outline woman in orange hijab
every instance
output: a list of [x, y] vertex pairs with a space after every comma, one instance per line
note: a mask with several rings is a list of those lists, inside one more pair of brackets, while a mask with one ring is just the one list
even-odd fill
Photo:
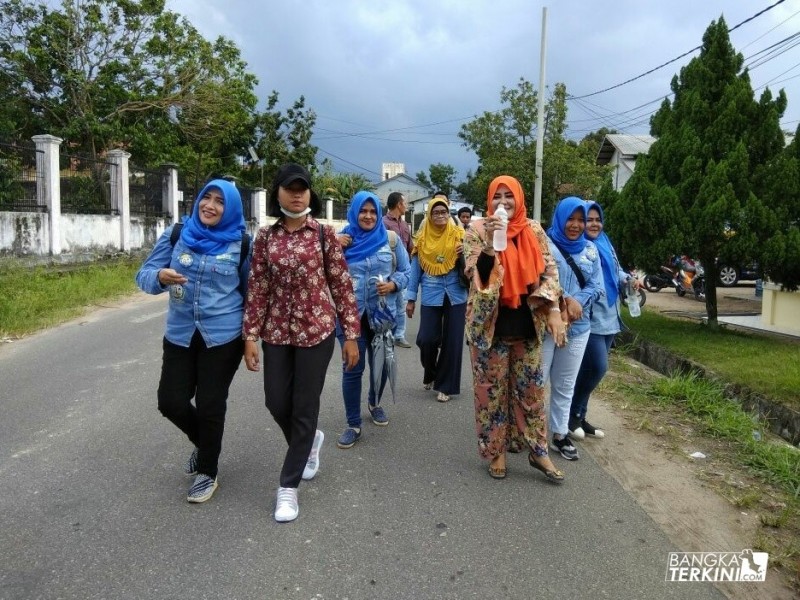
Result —
[[[567, 337], [559, 308], [560, 286], [556, 264], [550, 251], [546, 235], [539, 223], [527, 218], [522, 186], [514, 177], [499, 176], [490, 183], [487, 195], [487, 218], [474, 221], [464, 240], [466, 271], [471, 283], [467, 306], [467, 339], [470, 347], [473, 372], [476, 427], [481, 458], [489, 461], [489, 474], [498, 480], [506, 476], [506, 451], [519, 452], [527, 445], [529, 464], [553, 483], [562, 483], [564, 475], [550, 460], [548, 450], [541, 357], [544, 332], [548, 330], [561, 345]], [[505, 251], [495, 251], [492, 244], [494, 232], [504, 226], [494, 213], [501, 204], [508, 214]]]

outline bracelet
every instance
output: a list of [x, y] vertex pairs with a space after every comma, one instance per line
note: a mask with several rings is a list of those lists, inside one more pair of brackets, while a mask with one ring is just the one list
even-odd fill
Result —
[[548, 310], [551, 312], [561, 312], [561, 309], [558, 307], [552, 307]]

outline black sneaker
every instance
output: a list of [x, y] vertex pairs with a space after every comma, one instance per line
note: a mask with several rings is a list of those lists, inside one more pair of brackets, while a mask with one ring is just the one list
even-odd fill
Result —
[[575, 439], [581, 440], [585, 438], [585, 431], [582, 427], [582, 422], [579, 418], [574, 416], [570, 416], [568, 423], [568, 429], [570, 434], [575, 437]]
[[605, 435], [603, 430], [595, 427], [588, 422], [585, 419], [581, 421], [581, 426], [586, 435], [587, 436], [597, 438], [604, 438]]
[[570, 461], [578, 460], [579, 454], [568, 434], [561, 439], [557, 439], [553, 438], [551, 441], [551, 448], [561, 454], [561, 456]]

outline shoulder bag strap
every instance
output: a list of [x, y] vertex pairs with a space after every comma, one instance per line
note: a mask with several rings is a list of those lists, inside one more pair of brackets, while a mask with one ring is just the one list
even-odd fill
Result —
[[556, 246], [563, 256], [568, 264], [571, 268], [575, 274], [581, 289], [585, 288], [586, 282], [585, 277], [580, 269], [575, 262], [572, 256], [566, 252], [560, 247], [557, 244]]

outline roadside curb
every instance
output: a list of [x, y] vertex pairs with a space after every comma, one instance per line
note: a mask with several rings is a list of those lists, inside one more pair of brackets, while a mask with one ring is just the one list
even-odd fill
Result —
[[704, 378], [722, 385], [725, 397], [742, 405], [745, 409], [753, 411], [766, 421], [771, 431], [794, 445], [800, 445], [800, 412], [776, 403], [770, 399], [742, 385], [727, 382], [701, 364], [695, 362], [675, 354], [666, 349], [651, 342], [639, 339], [635, 334], [629, 331], [623, 331], [617, 337], [627, 348], [622, 350], [637, 361], [667, 376], [677, 373], [684, 374], [695, 373]]

